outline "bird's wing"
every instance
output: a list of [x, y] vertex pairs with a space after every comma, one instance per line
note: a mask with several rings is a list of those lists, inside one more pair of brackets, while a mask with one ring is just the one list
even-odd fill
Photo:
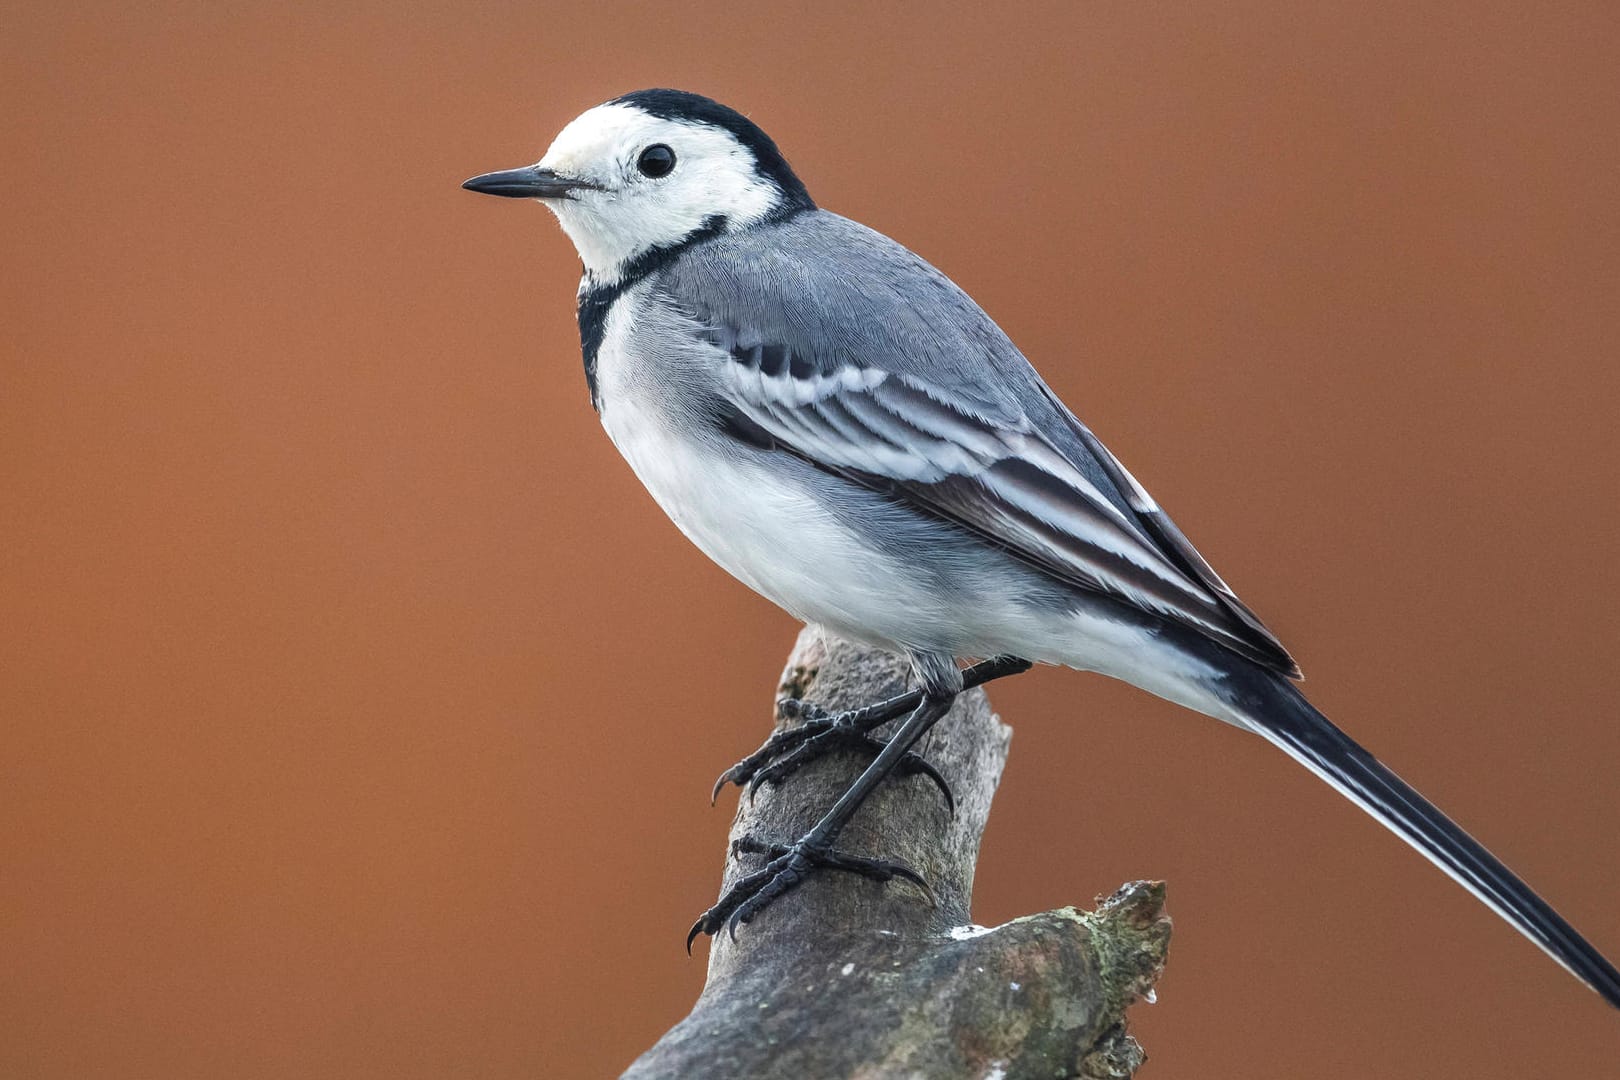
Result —
[[1105, 594], [1188, 627], [1273, 670], [1292, 675], [1298, 670], [1275, 637], [1242, 605], [1157, 505], [1091, 433], [1074, 420], [1076, 437], [1094, 457], [1085, 470], [1025, 415], [988, 405], [917, 376], [868, 363], [834, 363], [711, 321], [700, 333], [726, 355], [719, 384], [730, 408], [725, 417], [727, 431], [751, 442], [788, 451], [858, 483], [893, 494], [920, 509], [954, 523], [1072, 585]]
[[1057, 399], [997, 325], [962, 290], [924, 260], [889, 238], [834, 214], [816, 211], [695, 246], [658, 278], [655, 287], [719, 352], [721, 412], [732, 433], [788, 451], [966, 529], [1072, 586], [1104, 594], [1184, 625], [1271, 670], [1297, 678], [1298, 667], [1274, 635], [1246, 608], [1108, 450]]
[[1141, 528], [1154, 540], [1160, 552], [1221, 601], [1223, 607], [1274, 650], [1280, 663], [1266, 665], [1291, 678], [1302, 677], [1298, 667], [1275, 636], [1200, 554], [1176, 524], [1110, 450], [1042, 383], [1040, 389], [1080, 442], [1100, 464], [1125, 498]]

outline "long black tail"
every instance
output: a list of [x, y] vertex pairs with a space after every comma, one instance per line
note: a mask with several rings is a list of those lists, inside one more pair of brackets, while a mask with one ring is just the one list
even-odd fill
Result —
[[1296, 759], [1426, 856], [1612, 1005], [1620, 1009], [1620, 972], [1567, 922], [1500, 861], [1428, 801], [1316, 710], [1290, 682], [1257, 668], [1236, 675], [1223, 687], [1250, 727]]

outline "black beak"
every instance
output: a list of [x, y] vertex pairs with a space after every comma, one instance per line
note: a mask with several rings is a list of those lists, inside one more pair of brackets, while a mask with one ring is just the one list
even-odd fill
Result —
[[576, 190], [599, 190], [599, 186], [588, 181], [562, 176], [551, 170], [533, 166], [489, 173], [474, 177], [464, 182], [462, 188], [480, 193], [511, 198], [571, 198]]

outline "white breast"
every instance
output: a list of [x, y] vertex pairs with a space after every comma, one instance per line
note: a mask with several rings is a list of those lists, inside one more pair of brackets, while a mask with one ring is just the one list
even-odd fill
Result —
[[834, 522], [806, 493], [783, 483], [758, 466], [717, 453], [661, 424], [661, 419], [631, 402], [615, 401], [605, 395], [601, 419], [608, 434], [654, 499], [686, 536], [710, 558], [747, 585], [804, 621], [824, 624], [846, 636], [892, 647], [916, 633], [917, 627], [898, 620], [894, 596], [882, 595], [902, 584], [908, 576], [859, 542], [853, 533]]
[[[651, 379], [627, 345], [624, 324], [630, 305], [622, 301], [610, 312], [598, 361], [597, 375], [603, 427], [645, 487], [680, 530], [705, 554], [744, 583], [804, 621], [823, 624], [846, 636], [888, 647], [898, 647], [915, 636], [918, 613], [901, 601], [910, 573], [874, 551], [832, 517], [808, 492], [748, 454], [724, 454], [685, 429], [669, 398], [670, 382]], [[645, 324], [637, 335], [643, 340], [653, 335]]]

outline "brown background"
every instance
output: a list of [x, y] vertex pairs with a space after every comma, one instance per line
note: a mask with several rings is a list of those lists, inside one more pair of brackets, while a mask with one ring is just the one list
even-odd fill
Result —
[[[685, 1010], [703, 975], [679, 944], [690, 918], [712, 899], [730, 803], [707, 807], [707, 782], [764, 734], [771, 686], [795, 627], [687, 547], [613, 453], [586, 401], [572, 318], [576, 258], [543, 209], [457, 191], [467, 174], [531, 162], [572, 115], [614, 93], [650, 84], [697, 88], [750, 111], [784, 144], [821, 203], [888, 231], [939, 264], [987, 307], [1303, 659], [1315, 700], [1494, 847], [1612, 956], [1620, 956], [1616, 359], [1620, 184], [1614, 4], [1114, 3], [876, 14], [868, 6], [618, 3], [607, 5], [364, 5], [345, 12], [41, 6], [0, 16], [5, 326], [0, 411], [3, 762], [0, 766], [0, 1076], [19, 1077], [590, 1077], [615, 1072]], [[1613, 1076], [1620, 1018], [1426, 863], [1261, 742], [1104, 681], [1048, 669], [996, 691], [1018, 736], [981, 865], [980, 922], [1078, 901], [1134, 876], [1166, 877], [1178, 934], [1158, 1005], [1135, 1015], [1157, 1077]]]

